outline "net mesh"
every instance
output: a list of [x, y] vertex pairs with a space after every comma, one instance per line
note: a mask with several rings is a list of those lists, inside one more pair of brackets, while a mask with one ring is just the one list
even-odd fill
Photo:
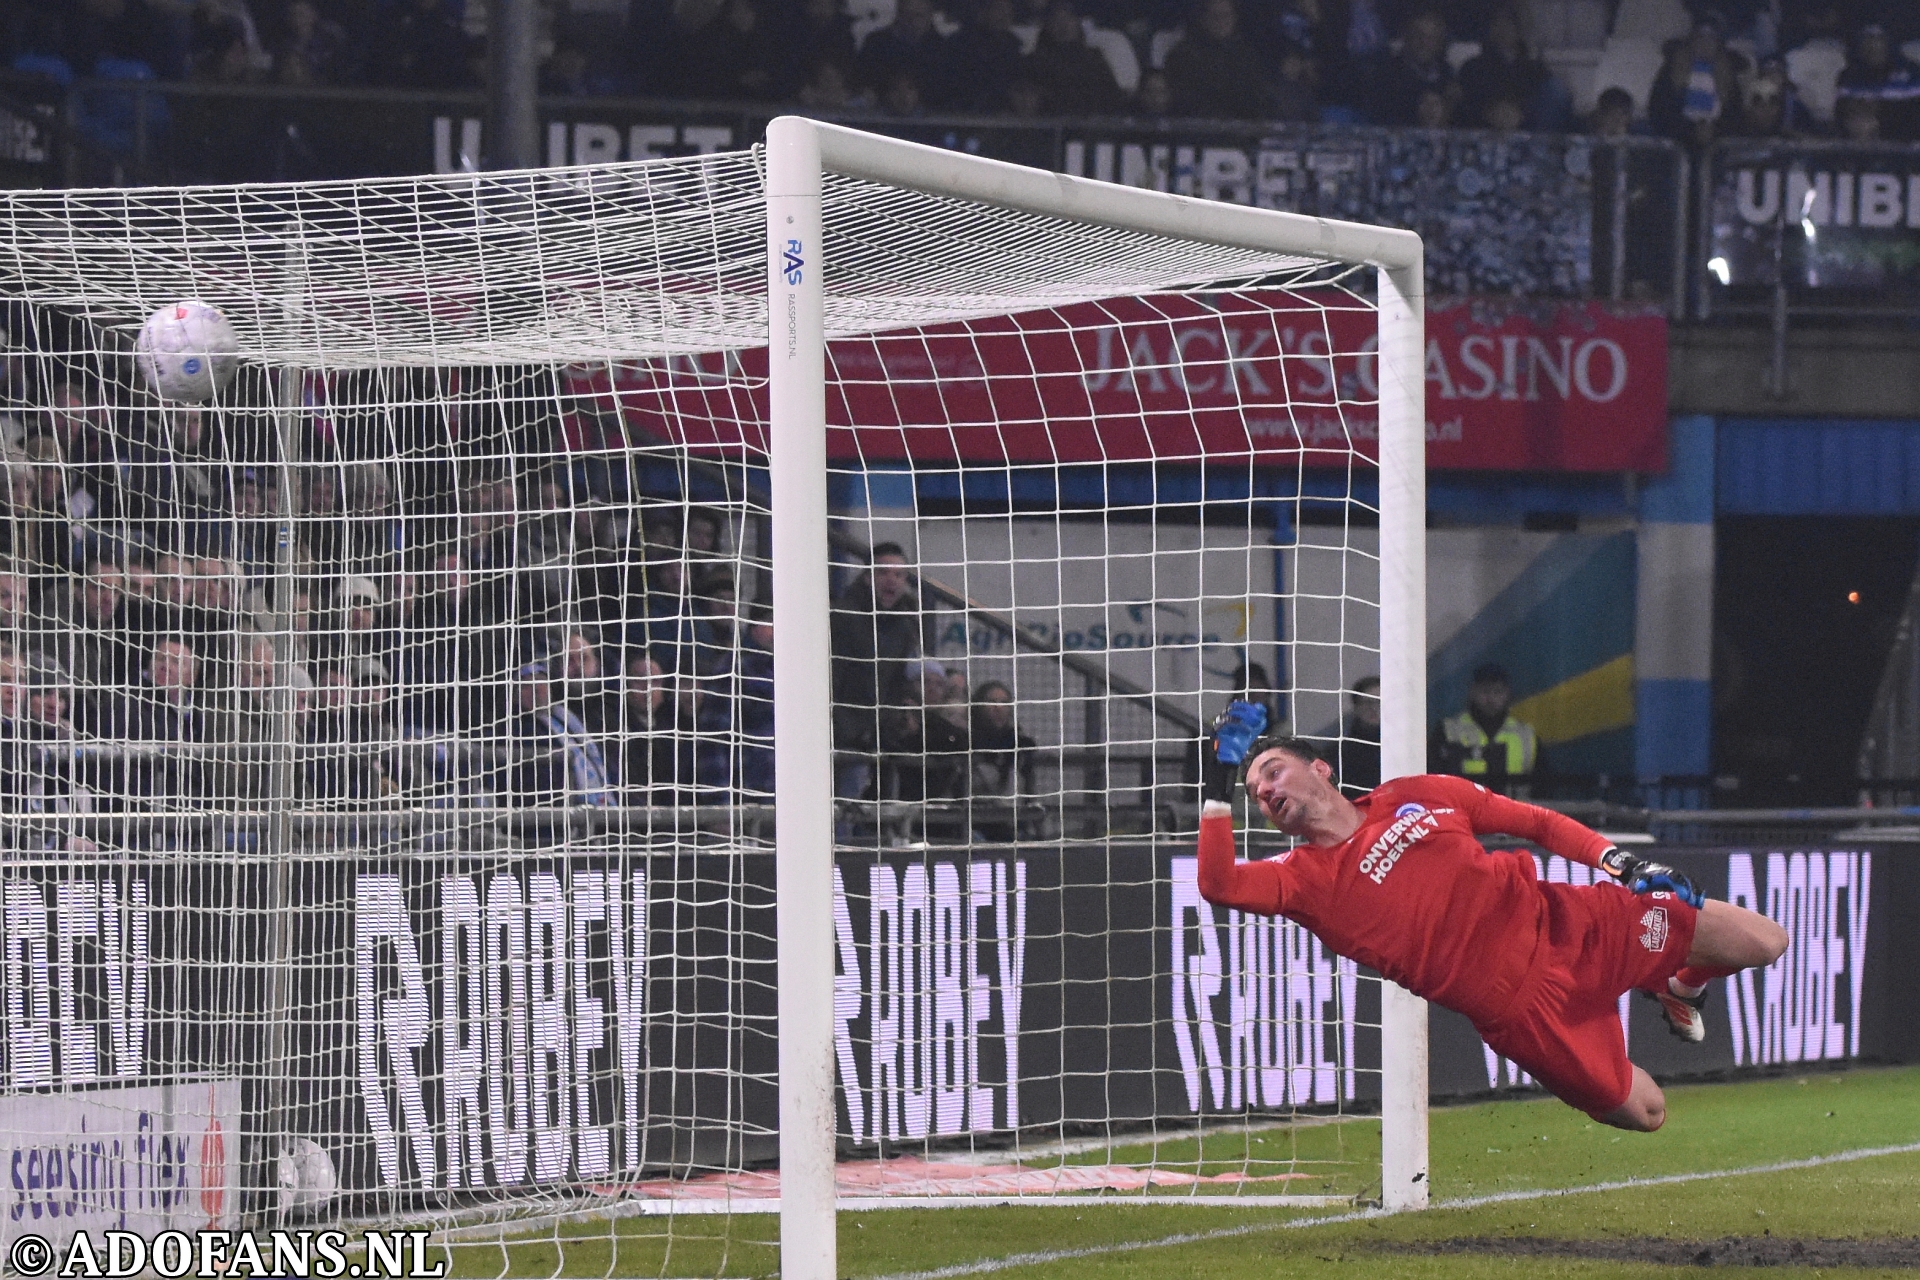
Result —
[[[770, 524], [766, 493], [765, 212], [756, 157], [747, 153], [549, 173], [225, 189], [8, 194], [0, 200], [7, 506], [0, 532], [0, 799], [9, 811], [3, 969], [8, 1012], [0, 1140], [63, 1168], [64, 1231], [103, 1224], [112, 1179], [144, 1188], [134, 1226], [415, 1222], [504, 1271], [703, 1272], [765, 1256], [773, 1220], [747, 1212], [777, 1193]], [[1378, 1074], [1378, 986], [1296, 926], [1214, 910], [1194, 887], [1198, 734], [1231, 695], [1265, 702], [1275, 723], [1326, 739], [1350, 784], [1379, 769], [1368, 675], [1378, 670], [1375, 315], [1368, 276], [1354, 268], [1018, 213], [829, 175], [825, 187], [837, 820], [836, 917], [842, 1197], [899, 1204], [1086, 1195], [1359, 1197], [1378, 1187]], [[186, 298], [215, 305], [232, 325], [239, 371], [202, 406], [160, 401], [131, 354], [149, 316]]]

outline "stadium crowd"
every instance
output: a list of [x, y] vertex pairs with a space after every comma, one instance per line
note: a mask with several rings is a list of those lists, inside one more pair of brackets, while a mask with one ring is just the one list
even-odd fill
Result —
[[[373, 447], [347, 407], [314, 416], [299, 468], [281, 469], [265, 416], [144, 408], [88, 377], [60, 374], [42, 389], [17, 348], [0, 360], [0, 469], [0, 809], [18, 813], [245, 807], [287, 789], [305, 802], [336, 807], [728, 804], [770, 799], [772, 788], [772, 627], [766, 603], [738, 598], [742, 511], [654, 496], [607, 467], [588, 465], [537, 412], [444, 452]], [[970, 691], [963, 675], [922, 654], [920, 607], [900, 548], [883, 544], [836, 601], [834, 686], [853, 799], [1009, 797], [1033, 790], [1032, 742], [1015, 730], [1011, 691], [992, 681]], [[284, 559], [278, 537], [290, 499], [295, 537]]]
[[[1607, 137], [1642, 131], [1701, 146], [1720, 136], [1837, 136], [1856, 140], [1920, 138], [1920, 69], [1901, 46], [1920, 37], [1920, 7], [1904, 0], [1086, 0], [543, 0], [542, 91], [556, 95], [610, 95], [795, 105], [820, 111], [869, 110], [903, 118], [926, 114], [1177, 117], [1562, 131], [1583, 127]], [[485, 83], [486, 0], [48, 0], [14, 8], [0, 31], [13, 69], [50, 76], [466, 89]], [[1643, 100], [1619, 86], [1604, 89], [1586, 120], [1575, 119], [1563, 68], [1545, 59], [1544, 13], [1563, 16], [1568, 5], [1591, 7], [1609, 30], [1633, 24], [1657, 32], [1660, 66]]]

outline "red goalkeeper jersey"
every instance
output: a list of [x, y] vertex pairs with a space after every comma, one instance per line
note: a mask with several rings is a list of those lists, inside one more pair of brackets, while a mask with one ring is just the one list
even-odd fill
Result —
[[1363, 823], [1350, 839], [1336, 846], [1303, 845], [1263, 861], [1238, 862], [1232, 818], [1224, 813], [1202, 818], [1198, 850], [1198, 883], [1204, 898], [1218, 905], [1291, 918], [1318, 935], [1333, 951], [1369, 966], [1423, 998], [1460, 1012], [1477, 1023], [1493, 1022], [1509, 1009], [1542, 939], [1546, 903], [1530, 854], [1487, 852], [1475, 835], [1507, 832], [1579, 862], [1594, 866], [1609, 845], [1603, 836], [1560, 814], [1502, 797], [1462, 778], [1428, 775], [1392, 780], [1356, 801]]

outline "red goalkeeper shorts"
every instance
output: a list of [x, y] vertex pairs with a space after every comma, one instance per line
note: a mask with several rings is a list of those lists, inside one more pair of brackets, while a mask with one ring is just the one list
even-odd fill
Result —
[[1631, 1090], [1632, 1070], [1618, 1013], [1618, 996], [1631, 989], [1661, 990], [1687, 960], [1699, 911], [1668, 893], [1633, 894], [1609, 883], [1587, 886], [1541, 884], [1547, 900], [1546, 927], [1527, 978], [1507, 1015], [1478, 1028], [1487, 1045], [1534, 1076], [1543, 1086], [1571, 1106], [1599, 1117], [1625, 1103]]

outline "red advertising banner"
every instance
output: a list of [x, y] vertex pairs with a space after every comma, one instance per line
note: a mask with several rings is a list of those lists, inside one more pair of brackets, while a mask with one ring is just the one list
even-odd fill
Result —
[[[1327, 467], [1374, 452], [1378, 424], [1377, 325], [1374, 312], [1343, 293], [1266, 292], [1120, 299], [830, 342], [829, 451], [840, 462], [1003, 465], [1248, 459], [1260, 465]], [[1472, 301], [1430, 306], [1426, 359], [1428, 463], [1438, 469], [1661, 472], [1666, 466], [1666, 324], [1661, 315], [1617, 312], [1595, 303], [1523, 305]], [[671, 443], [699, 452], [764, 449], [766, 352], [765, 348], [574, 368], [571, 390], [601, 409], [600, 430], [621, 423], [632, 439]], [[578, 448], [591, 445], [577, 422], [569, 434]]]

